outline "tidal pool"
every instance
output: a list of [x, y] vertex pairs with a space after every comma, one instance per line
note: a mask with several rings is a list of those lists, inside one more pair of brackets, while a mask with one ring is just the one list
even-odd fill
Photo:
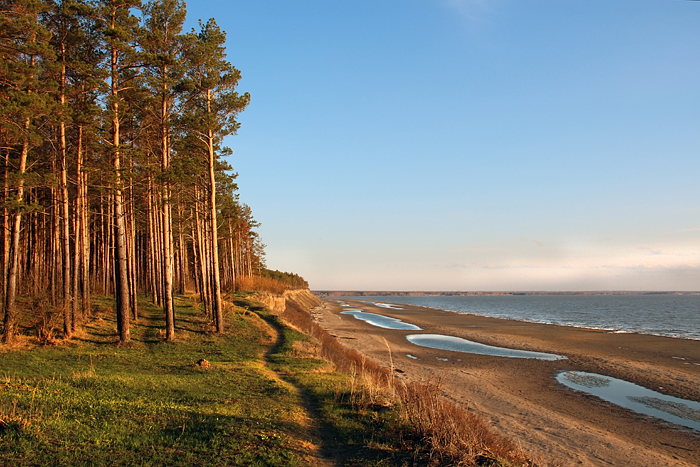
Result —
[[343, 314], [352, 315], [358, 319], [363, 320], [375, 326], [388, 329], [401, 330], [421, 330], [421, 328], [412, 324], [404, 322], [398, 319], [393, 318], [373, 313], [364, 312], [358, 309], [349, 309], [340, 313]]
[[512, 349], [487, 345], [452, 336], [432, 334], [407, 335], [407, 339], [412, 343], [420, 346], [438, 349], [485, 355], [515, 358], [526, 358], [544, 360], [557, 360], [566, 359], [566, 357], [554, 354]]
[[700, 431], [700, 402], [686, 400], [662, 394], [626, 381], [598, 374], [576, 371], [567, 371], [559, 373], [556, 377], [557, 381], [570, 388], [596, 396], [604, 400], [640, 413], [661, 419], [665, 421]]

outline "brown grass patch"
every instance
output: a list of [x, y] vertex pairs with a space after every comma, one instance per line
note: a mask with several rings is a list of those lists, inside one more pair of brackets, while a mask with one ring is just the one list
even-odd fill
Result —
[[353, 403], [361, 408], [371, 406], [397, 406], [402, 418], [411, 429], [415, 440], [426, 444], [434, 460], [442, 465], [480, 465], [535, 466], [539, 464], [529, 458], [525, 452], [508, 438], [493, 433], [479, 416], [444, 398], [439, 384], [405, 383], [394, 378], [392, 371], [382, 367], [355, 351], [347, 348], [311, 319], [311, 315], [295, 302], [287, 299], [287, 306], [281, 316], [286, 322], [316, 339], [319, 344], [318, 355], [334, 364], [337, 370], [351, 373], [351, 396]]
[[237, 279], [236, 284], [236, 290], [246, 292], [261, 292], [282, 293], [290, 287], [283, 282], [270, 278], [258, 276], [253, 276], [251, 277], [242, 277]]

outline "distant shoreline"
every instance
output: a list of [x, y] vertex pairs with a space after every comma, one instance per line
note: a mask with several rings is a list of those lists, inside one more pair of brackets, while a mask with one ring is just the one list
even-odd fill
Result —
[[[697, 449], [698, 432], [673, 427], [661, 420], [644, 416], [589, 395], [582, 395], [563, 386], [555, 378], [563, 371], [587, 372], [619, 379], [669, 395], [700, 403], [700, 341], [634, 333], [616, 333], [611, 331], [459, 313], [416, 305], [404, 305], [394, 308], [379, 307], [358, 297], [340, 300], [327, 300], [325, 304], [312, 312], [318, 323], [345, 345], [388, 369], [404, 382], [436, 382], [447, 398], [479, 414], [498, 432], [514, 440], [537, 458], [562, 466], [609, 466], [646, 465], [687, 467], [700, 465], [700, 453]], [[406, 337], [415, 333], [449, 335], [488, 345], [513, 349], [564, 355], [567, 359], [550, 361], [490, 356], [415, 346]], [[418, 326], [422, 331], [400, 330], [381, 328], [342, 313], [347, 307], [393, 318]]]
[[522, 296], [526, 295], [537, 296], [545, 296], [550, 295], [555, 296], [594, 295], [700, 295], [700, 291], [353, 291], [321, 290], [313, 290], [310, 292], [319, 297], [337, 297], [392, 296]]

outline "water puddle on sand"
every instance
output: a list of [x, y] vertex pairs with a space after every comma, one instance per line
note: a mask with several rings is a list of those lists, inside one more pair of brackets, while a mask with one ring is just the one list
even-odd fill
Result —
[[409, 323], [404, 322], [398, 319], [393, 318], [373, 313], [364, 312], [358, 309], [349, 309], [340, 313], [342, 314], [352, 315], [356, 318], [364, 321], [375, 326], [387, 329], [402, 330], [422, 330], [419, 327]]
[[417, 335], [410, 335], [406, 338], [412, 343], [420, 346], [444, 350], [456, 351], [483, 355], [507, 357], [514, 358], [524, 358], [544, 360], [557, 360], [566, 359], [566, 357], [554, 354], [504, 348], [487, 345], [452, 336], [432, 334], [421, 334]]
[[662, 394], [626, 381], [598, 374], [576, 371], [567, 371], [559, 373], [556, 377], [557, 381], [570, 388], [596, 396], [604, 400], [640, 413], [658, 418], [685, 427], [700, 431], [700, 402], [686, 400]]

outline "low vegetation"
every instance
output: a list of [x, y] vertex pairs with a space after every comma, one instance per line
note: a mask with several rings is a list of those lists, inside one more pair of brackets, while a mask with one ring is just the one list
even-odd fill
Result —
[[[103, 298], [95, 301], [93, 316], [71, 340], [37, 338], [25, 326], [14, 345], [0, 347], [2, 362], [0, 373], [0, 465], [332, 465], [367, 466], [460, 465], [528, 465], [510, 444], [489, 434], [475, 417], [445, 404], [433, 386], [405, 386], [394, 383], [390, 373], [346, 350], [333, 338], [315, 326], [306, 312], [292, 305], [279, 317], [239, 294], [228, 297], [226, 335], [215, 334], [195, 295], [176, 297], [177, 341], [165, 343], [160, 309], [144, 303], [140, 320], [132, 325], [132, 342], [119, 345], [112, 301]], [[460, 426], [471, 426], [468, 438]]]
[[254, 276], [241, 278], [236, 282], [236, 287], [239, 292], [269, 292], [275, 294], [280, 294], [289, 289], [289, 286], [285, 283], [271, 278], [255, 275]]
[[304, 428], [305, 412], [294, 388], [277, 378], [266, 367], [261, 355], [274, 340], [270, 328], [255, 314], [235, 312], [226, 316], [232, 332], [225, 336], [212, 335], [210, 324], [192, 303], [181, 298], [176, 301], [178, 340], [173, 344], [163, 343], [160, 310], [144, 304], [143, 317], [132, 329], [134, 337], [129, 345], [116, 345], [116, 325], [110, 303], [102, 302], [83, 333], [60, 345], [27, 348], [33, 340], [24, 335], [14, 350], [4, 346], [0, 382], [0, 465], [302, 465], [306, 453], [298, 447], [309, 443], [308, 429]]
[[394, 378], [392, 372], [375, 364], [356, 352], [343, 347], [338, 341], [312, 320], [310, 315], [301, 307], [290, 301], [282, 316], [290, 325], [314, 337], [319, 343], [318, 353], [326, 360], [334, 363], [337, 368], [353, 375], [349, 396], [354, 406], [359, 410], [369, 407], [384, 406], [391, 409], [391, 413], [396, 417], [396, 423], [403, 428], [398, 437], [404, 446], [410, 446], [417, 455], [422, 454], [429, 465], [471, 465], [536, 466], [535, 462], [528, 458], [525, 452], [508, 439], [493, 433], [478, 416], [442, 398], [439, 385], [415, 383], [406, 384]]
[[276, 270], [271, 270], [264, 267], [261, 271], [260, 275], [266, 278], [273, 279], [286, 285], [288, 289], [309, 289], [309, 284], [305, 279], [296, 273], [283, 272]]

